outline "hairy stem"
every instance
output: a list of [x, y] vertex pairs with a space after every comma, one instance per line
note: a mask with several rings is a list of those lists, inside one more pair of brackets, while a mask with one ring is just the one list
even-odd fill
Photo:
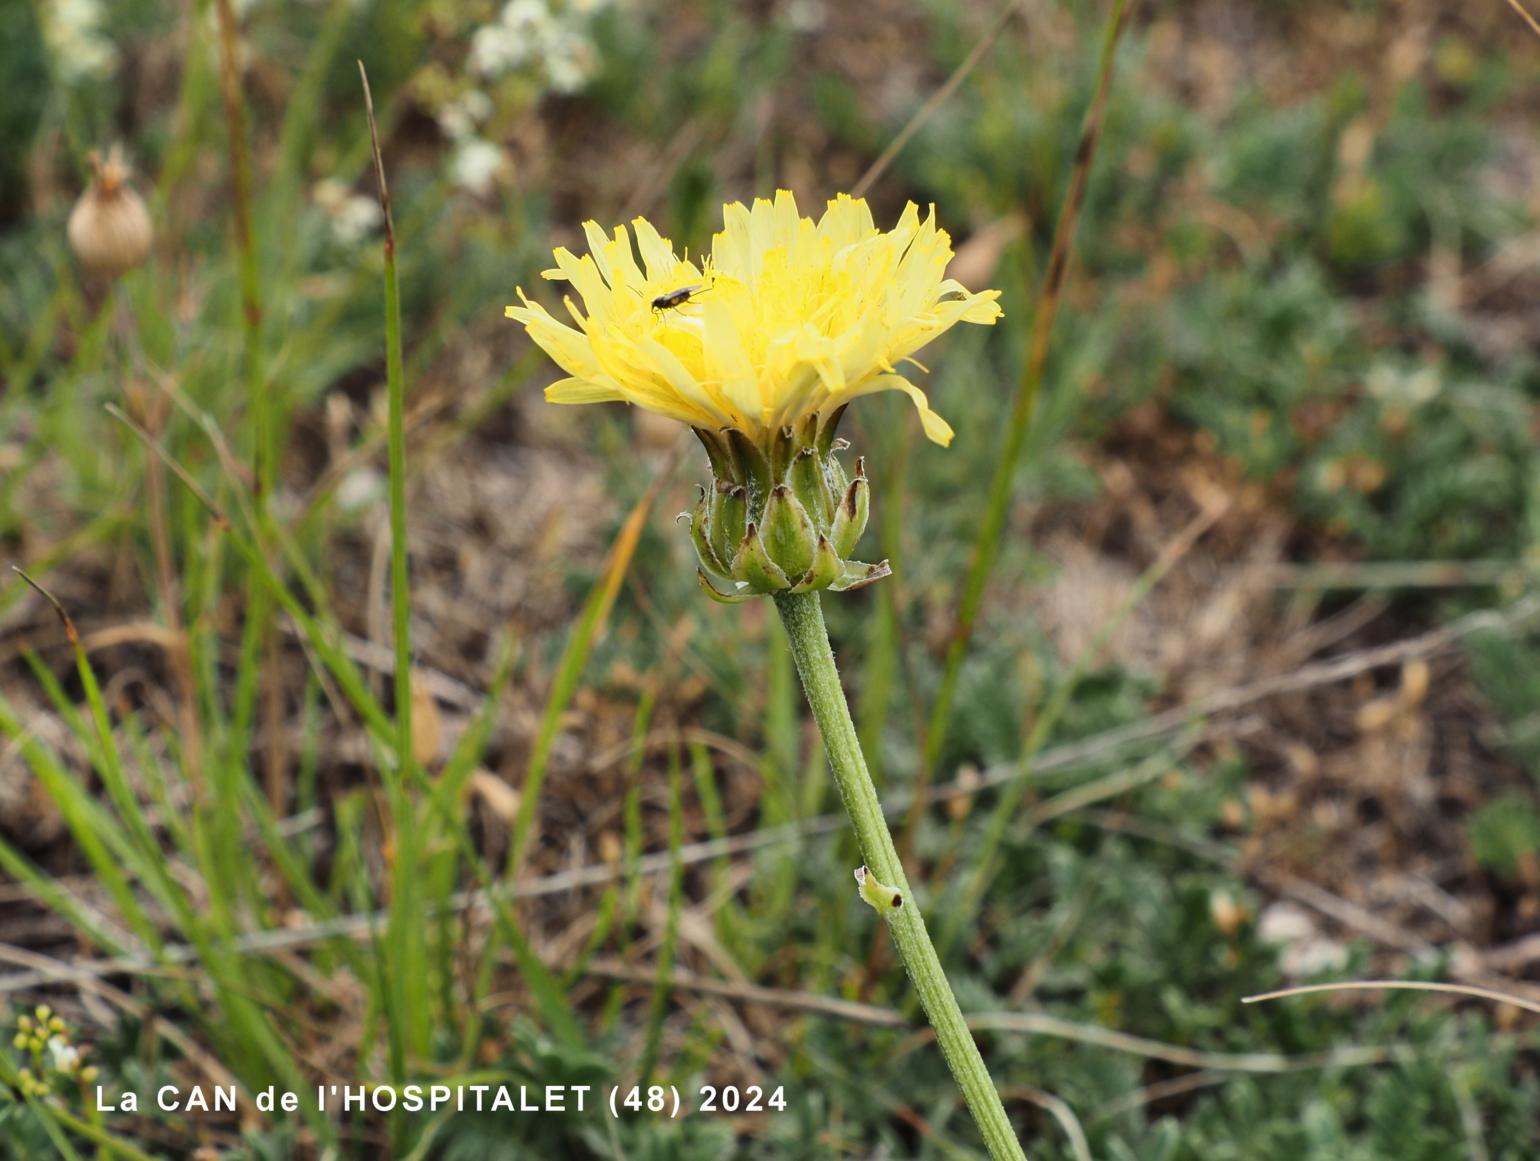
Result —
[[946, 1059], [994, 1161], [1026, 1161], [997, 1091], [948, 982], [903, 869], [864, 758], [839, 679], [822, 614], [819, 596], [815, 593], [779, 594], [775, 597], [809, 704], [822, 732], [830, 765], [871, 875], [900, 894], [902, 903], [882, 911]]

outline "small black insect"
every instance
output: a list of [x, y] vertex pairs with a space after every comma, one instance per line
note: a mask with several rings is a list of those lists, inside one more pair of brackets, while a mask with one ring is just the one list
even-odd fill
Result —
[[655, 313], [660, 314], [664, 311], [680, 307], [690, 302], [694, 296], [710, 288], [707, 283], [697, 283], [671, 291], [653, 298], [651, 302], [651, 308]]

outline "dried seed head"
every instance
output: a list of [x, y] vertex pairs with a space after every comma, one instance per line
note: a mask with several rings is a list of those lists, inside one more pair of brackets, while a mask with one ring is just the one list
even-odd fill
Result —
[[67, 226], [68, 242], [84, 268], [92, 274], [111, 279], [142, 264], [148, 256], [153, 238], [153, 227], [143, 200], [126, 182], [130, 172], [118, 146], [113, 146], [105, 161], [94, 151], [89, 159], [94, 172], [93, 180], [72, 210]]

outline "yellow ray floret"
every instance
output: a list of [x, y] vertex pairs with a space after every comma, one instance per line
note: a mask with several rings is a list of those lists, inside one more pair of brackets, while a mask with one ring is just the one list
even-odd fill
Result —
[[859, 395], [885, 390], [903, 390], [914, 402], [928, 438], [946, 446], [953, 429], [929, 407], [925, 393], [896, 370], [920, 348], [959, 322], [991, 324], [1001, 315], [996, 289], [974, 293], [944, 275], [952, 254], [950, 236], [910, 203], [892, 231], [877, 230], [865, 200], [836, 196], [818, 221], [800, 216], [792, 193], [782, 190], [774, 198], [724, 206], [722, 231], [713, 237], [711, 254], [700, 267], [677, 256], [670, 242], [642, 217], [607, 236], [593, 221], [585, 224], [589, 253], [579, 257], [560, 247], [544, 277], [569, 283], [583, 304], [564, 299], [574, 326], [560, 320], [518, 291], [522, 304], [505, 310], [569, 375], [546, 389], [546, 399], [560, 404], [624, 401], [701, 428], [737, 427], [757, 441], [810, 415], [829, 413]]

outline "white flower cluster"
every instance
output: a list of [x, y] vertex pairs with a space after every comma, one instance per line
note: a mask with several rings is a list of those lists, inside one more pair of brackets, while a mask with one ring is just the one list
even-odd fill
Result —
[[52, 1068], [57, 1072], [70, 1073], [76, 1072], [80, 1068], [81, 1057], [79, 1050], [60, 1035], [54, 1035], [47, 1040], [46, 1047]]
[[1431, 402], [1441, 393], [1443, 383], [1437, 370], [1429, 365], [1409, 369], [1382, 362], [1371, 367], [1365, 378], [1365, 385], [1370, 395], [1383, 402], [1414, 408]]
[[596, 13], [606, 6], [609, 0], [568, 0], [553, 7], [551, 0], [509, 0], [497, 20], [476, 30], [472, 38], [468, 62], [471, 70], [491, 80], [521, 68], [540, 67], [551, 89], [561, 93], [577, 92], [590, 81], [598, 65], [598, 55], [591, 37], [591, 24]]
[[60, 81], [67, 85], [88, 79], [98, 79], [110, 76], [118, 63], [118, 49], [101, 29], [102, 6], [98, 0], [54, 0], [51, 4], [40, 6], [43, 18], [42, 32], [51, 61]]
[[[591, 32], [595, 16], [613, 0], [508, 0], [495, 20], [474, 30], [467, 59], [468, 72], [493, 84], [516, 73], [539, 81], [546, 90], [564, 94], [579, 92], [593, 79], [601, 60]], [[492, 102], [484, 92], [473, 90], [447, 103], [438, 113], [439, 124], [455, 145], [449, 164], [450, 179], [458, 186], [480, 197], [490, 193], [498, 177], [511, 167], [505, 150], [480, 136], [480, 127], [492, 114]]]
[[450, 179], [457, 186], [477, 196], [484, 196], [492, 191], [497, 178], [510, 164], [506, 151], [502, 147], [479, 137], [472, 136], [457, 142], [450, 159], [449, 167]]
[[383, 214], [376, 197], [353, 192], [346, 184], [334, 179], [322, 179], [313, 189], [313, 200], [327, 217], [334, 240], [345, 248], [351, 248], [362, 241], [383, 223]]

